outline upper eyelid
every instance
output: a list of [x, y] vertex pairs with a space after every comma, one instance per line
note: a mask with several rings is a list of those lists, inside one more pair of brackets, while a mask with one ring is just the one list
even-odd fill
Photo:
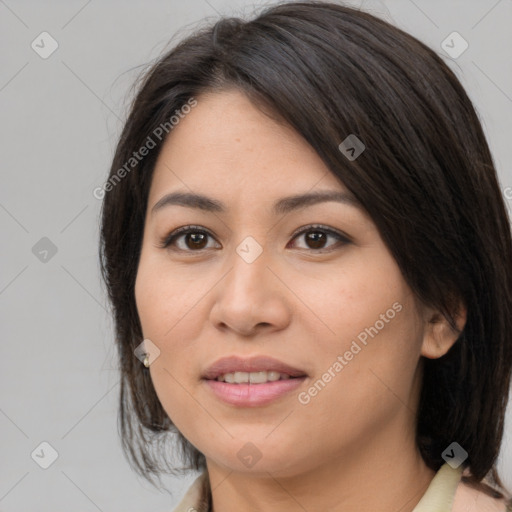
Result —
[[349, 239], [348, 235], [346, 235], [342, 232], [334, 228], [329, 227], [321, 224], [316, 224], [312, 224], [303, 226], [294, 231], [290, 236], [294, 237], [305, 232], [312, 231], [315, 229], [321, 230], [333, 235], [339, 236], [343, 238]]

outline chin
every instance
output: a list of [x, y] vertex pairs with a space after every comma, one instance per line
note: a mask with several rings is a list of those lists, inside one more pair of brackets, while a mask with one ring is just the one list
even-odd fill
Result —
[[292, 443], [287, 447], [278, 437], [274, 440], [265, 439], [264, 435], [268, 435], [268, 428], [263, 435], [251, 438], [246, 432], [241, 440], [239, 436], [231, 442], [229, 446], [225, 446], [221, 454], [217, 451], [206, 457], [216, 464], [230, 471], [258, 476], [266, 477], [270, 474], [277, 477], [290, 477], [300, 473], [306, 469], [307, 453], [301, 458], [297, 452], [296, 443]]

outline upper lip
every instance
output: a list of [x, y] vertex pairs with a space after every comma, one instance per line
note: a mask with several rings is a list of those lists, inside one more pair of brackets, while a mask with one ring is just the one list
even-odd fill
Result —
[[206, 369], [202, 376], [205, 379], [213, 380], [219, 376], [227, 373], [242, 372], [275, 371], [295, 377], [305, 376], [307, 375], [304, 371], [289, 365], [283, 362], [268, 356], [256, 356], [247, 358], [236, 356], [230, 356], [219, 359]]

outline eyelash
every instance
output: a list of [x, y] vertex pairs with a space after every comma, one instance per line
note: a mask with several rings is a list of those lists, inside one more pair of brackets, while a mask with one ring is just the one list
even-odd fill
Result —
[[[199, 226], [189, 225], [177, 229], [168, 235], [162, 238], [157, 246], [162, 249], [166, 249], [184, 252], [196, 253], [200, 253], [208, 249], [200, 249], [196, 250], [190, 249], [170, 249], [170, 246], [181, 236], [193, 233], [205, 234], [213, 238], [213, 235], [207, 230]], [[292, 240], [310, 232], [320, 232], [332, 236], [344, 245], [352, 241], [345, 235], [322, 225], [314, 224], [316, 225], [310, 225], [300, 229], [292, 234]], [[316, 253], [323, 253], [330, 252], [335, 249], [329, 248], [325, 249], [300, 249], [303, 250], [307, 250]]]

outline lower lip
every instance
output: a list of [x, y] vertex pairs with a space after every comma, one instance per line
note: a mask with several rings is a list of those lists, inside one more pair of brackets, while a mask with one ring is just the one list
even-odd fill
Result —
[[204, 381], [218, 398], [229, 404], [241, 407], [255, 407], [264, 405], [272, 402], [298, 388], [304, 381], [306, 376], [258, 384], [248, 384], [250, 383], [234, 384], [213, 380], [206, 380]]

